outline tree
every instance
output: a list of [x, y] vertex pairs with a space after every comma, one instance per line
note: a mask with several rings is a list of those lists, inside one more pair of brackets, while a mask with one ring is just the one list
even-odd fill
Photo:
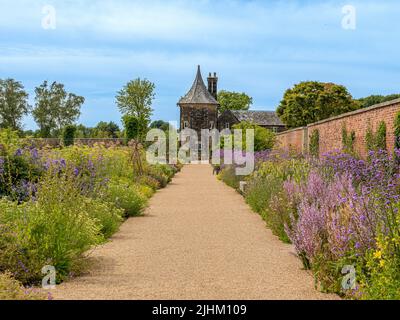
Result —
[[98, 123], [94, 129], [96, 138], [117, 138], [120, 131], [120, 129], [118, 125], [111, 121], [109, 123], [102, 121]]
[[8, 79], [4, 80], [0, 79], [0, 128], [9, 128], [16, 131], [20, 131], [22, 129], [21, 122], [23, 116], [28, 114], [31, 108], [28, 102], [28, 94], [24, 90], [23, 85], [19, 82], [12, 79]]
[[135, 116], [130, 115], [126, 115], [123, 117], [123, 121], [125, 129], [125, 137], [128, 142], [132, 140], [137, 140], [141, 142], [144, 140], [144, 136], [146, 133], [148, 123], [141, 120]]
[[244, 121], [246, 122], [241, 122], [232, 126], [233, 129], [239, 129], [243, 130], [242, 135], [242, 149], [245, 150], [246, 148], [246, 130], [250, 129], [254, 129], [254, 151], [262, 151], [272, 149], [274, 145], [276, 140], [276, 136], [272, 131], [265, 128], [259, 126], [253, 123]]
[[40, 129], [42, 137], [49, 137], [52, 135], [60, 134], [63, 127], [74, 124], [80, 115], [80, 109], [85, 100], [84, 97], [78, 96], [72, 93], [67, 93], [64, 88], [64, 85], [56, 82], [54, 82], [49, 86], [47, 81], [45, 81], [39, 87], [35, 88], [36, 97], [35, 98], [35, 107], [32, 112], [32, 114], [36, 122]]
[[312, 81], [310, 82], [301, 82], [285, 92], [284, 97], [277, 109], [277, 114], [286, 125], [289, 128], [305, 126], [311, 123], [326, 119], [330, 117], [355, 110], [359, 107], [357, 104], [344, 86], [339, 85], [332, 83], [324, 83]]
[[63, 133], [62, 137], [64, 146], [70, 146], [74, 144], [74, 140], [77, 128], [73, 125], [68, 125], [63, 129]]
[[376, 104], [378, 104], [396, 99], [400, 98], [400, 94], [392, 94], [390, 95], [385, 96], [381, 95], [372, 95], [356, 100], [357, 102], [361, 108], [366, 108]]
[[253, 98], [244, 93], [232, 92], [221, 90], [218, 94], [218, 101], [220, 104], [220, 111], [222, 112], [226, 110], [248, 110], [252, 104], [253, 102]]
[[150, 124], [150, 128], [153, 129], [159, 129], [163, 131], [168, 131], [169, 129], [169, 123], [162, 120], [156, 120], [158, 121], [154, 121]]
[[146, 79], [142, 80], [138, 78], [127, 83], [117, 94], [116, 98], [116, 102], [120, 110], [123, 115], [133, 116], [142, 121], [149, 123], [153, 111], [151, 107], [155, 96], [154, 90], [156, 86], [151, 82]]

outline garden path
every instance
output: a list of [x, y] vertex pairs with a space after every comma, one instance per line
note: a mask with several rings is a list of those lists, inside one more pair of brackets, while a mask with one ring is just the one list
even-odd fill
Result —
[[209, 165], [188, 165], [176, 176], [168, 187], [160, 191], [152, 198], [144, 216], [127, 220], [109, 242], [93, 251], [91, 256], [94, 263], [89, 273], [64, 283], [52, 291], [55, 299], [337, 299], [337, 296], [319, 293], [315, 290], [312, 276], [304, 270], [291, 245], [284, 244], [273, 235], [259, 216], [251, 211], [241, 196], [235, 191], [216, 179]]

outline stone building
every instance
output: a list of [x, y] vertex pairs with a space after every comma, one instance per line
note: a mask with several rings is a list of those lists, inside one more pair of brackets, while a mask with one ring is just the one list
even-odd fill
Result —
[[246, 121], [253, 123], [270, 130], [274, 132], [281, 132], [286, 130], [285, 126], [275, 112], [271, 111], [256, 111], [250, 110], [246, 111], [242, 110], [225, 110], [218, 118], [218, 129], [222, 130], [226, 128], [230, 129], [233, 125], [241, 122]]
[[189, 128], [196, 130], [200, 138], [201, 129], [212, 129], [217, 128], [218, 112], [219, 104], [217, 101], [217, 91], [218, 79], [216, 73], [212, 75], [210, 72], [208, 79], [208, 87], [205, 86], [200, 70], [200, 66], [198, 66], [197, 75], [191, 88], [186, 95], [179, 100], [178, 105], [180, 108], [180, 129]]
[[215, 129], [222, 130], [226, 128], [231, 128], [233, 125], [243, 121], [248, 121], [276, 132], [281, 132], [285, 130], [285, 126], [278, 117], [275, 112], [269, 111], [226, 111], [221, 114], [219, 112], [219, 104], [217, 100], [218, 88], [218, 78], [216, 73], [209, 73], [207, 80], [207, 88], [201, 74], [200, 66], [198, 66], [196, 77], [192, 86], [188, 93], [180, 99], [177, 105], [180, 107], [180, 129], [190, 128], [197, 131], [200, 139], [201, 129]]

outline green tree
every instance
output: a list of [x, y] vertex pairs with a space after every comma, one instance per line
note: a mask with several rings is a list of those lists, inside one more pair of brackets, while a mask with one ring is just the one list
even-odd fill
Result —
[[24, 115], [28, 114], [31, 108], [28, 102], [28, 94], [24, 90], [23, 85], [19, 82], [12, 79], [6, 79], [4, 80], [0, 79], [0, 128], [9, 128], [13, 130], [20, 131], [21, 129], [21, 121]]
[[134, 116], [130, 115], [126, 115], [123, 117], [123, 121], [125, 130], [125, 137], [128, 142], [131, 140], [137, 140], [141, 142], [143, 142], [145, 134], [146, 134], [148, 123]]
[[32, 114], [36, 122], [40, 129], [42, 137], [49, 137], [52, 135], [57, 135], [61, 133], [62, 128], [68, 125], [72, 125], [76, 121], [80, 115], [80, 109], [85, 100], [84, 97], [78, 96], [72, 93], [67, 93], [64, 88], [64, 85], [56, 82], [54, 82], [49, 86], [47, 81], [44, 81], [40, 86], [35, 89], [36, 96], [35, 97], [35, 106], [32, 112]]
[[265, 128], [259, 126], [253, 123], [244, 121], [246, 122], [241, 122], [232, 126], [233, 129], [243, 129], [242, 135], [243, 133], [242, 144], [242, 149], [245, 150], [246, 148], [246, 130], [250, 129], [254, 129], [254, 151], [262, 151], [272, 149], [274, 145], [276, 140], [276, 136], [272, 131]]
[[168, 131], [169, 129], [169, 123], [162, 120], [156, 120], [158, 121], [154, 121], [150, 124], [150, 128], [153, 129], [159, 129], [163, 131]]
[[289, 128], [305, 126], [311, 123], [326, 119], [330, 117], [355, 110], [359, 107], [357, 104], [344, 86], [339, 85], [332, 83], [324, 83], [312, 81], [310, 82], [301, 82], [285, 92], [283, 99], [277, 109], [277, 113], [281, 119]]
[[140, 80], [142, 79], [138, 78], [127, 83], [117, 94], [116, 98], [116, 102], [122, 114], [125, 115], [133, 116], [142, 121], [150, 122], [150, 118], [153, 111], [151, 107], [155, 96], [154, 90], [156, 86], [151, 82], [146, 79]]
[[120, 129], [118, 125], [111, 121], [109, 123], [102, 121], [98, 123], [94, 129], [96, 138], [117, 138], [119, 135]]
[[77, 129], [76, 126], [72, 125], [67, 125], [63, 130], [63, 135], [62, 135], [64, 146], [69, 146], [74, 144], [74, 140]]
[[366, 108], [376, 104], [378, 104], [396, 99], [400, 98], [400, 94], [393, 94], [389, 95], [385, 95], [387, 96], [379, 95], [372, 95], [356, 100], [360, 107], [362, 108]]
[[244, 93], [233, 92], [221, 90], [218, 94], [218, 101], [220, 104], [220, 111], [222, 112], [226, 110], [249, 110], [250, 106], [252, 105], [253, 101], [252, 97], [251, 97]]

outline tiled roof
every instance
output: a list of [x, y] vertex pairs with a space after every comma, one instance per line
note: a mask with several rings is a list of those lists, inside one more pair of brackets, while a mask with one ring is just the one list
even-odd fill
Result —
[[255, 111], [233, 110], [232, 112], [239, 122], [246, 121], [247, 121], [263, 126], [284, 126], [280, 119], [275, 112], [271, 111]]
[[200, 66], [198, 66], [197, 74], [194, 82], [191, 88], [187, 94], [183, 97], [182, 97], [178, 103], [179, 104], [209, 104], [218, 105], [218, 103], [212, 95], [210, 94], [203, 81], [200, 69]]

